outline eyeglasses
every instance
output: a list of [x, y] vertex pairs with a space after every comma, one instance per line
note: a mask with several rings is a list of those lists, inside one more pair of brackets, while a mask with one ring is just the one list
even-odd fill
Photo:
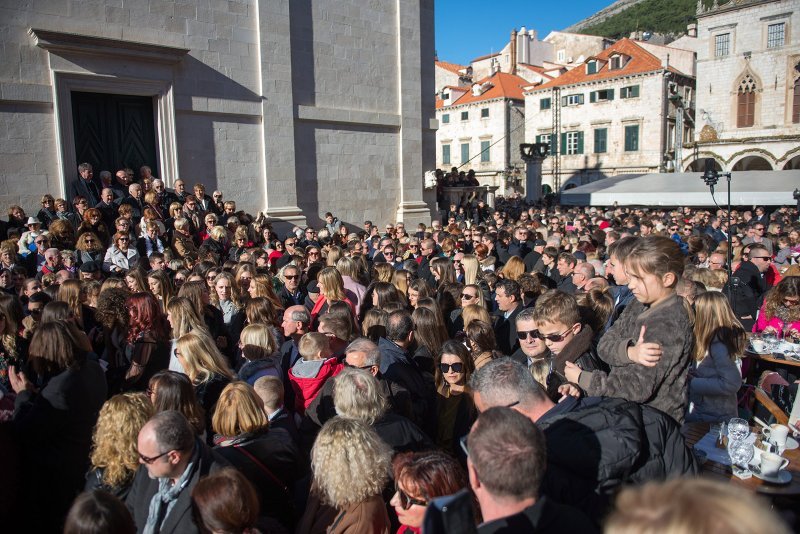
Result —
[[767, 256], [755, 256], [757, 257], [752, 257], [749, 259], [754, 260], [759, 259], [769, 262], [771, 261], [771, 257]]
[[534, 338], [539, 338], [539, 331], [537, 330], [531, 330], [529, 331], [519, 331], [517, 332], [517, 336], [520, 341], [525, 340], [529, 337]]
[[119, 238], [118, 241], [123, 242], [128, 242], [129, 240], [129, 238], [127, 238], [121, 237], [123, 238]]
[[166, 455], [172, 451], [167, 451], [163, 453], [162, 453], [157, 456], [153, 457], [147, 457], [143, 455], [141, 453], [137, 453], [142, 462], [149, 465], [151, 464], [160, 458]]
[[299, 275], [284, 275], [284, 278], [288, 280], [292, 280], [300, 278], [299, 277]]
[[206, 276], [207, 281], [208, 280], [213, 280], [215, 279], [217, 275], [215, 274], [210, 274]]
[[427, 501], [416, 499], [409, 496], [402, 490], [396, 485], [395, 488], [398, 495], [401, 506], [404, 510], [408, 510], [412, 505], [427, 506]]
[[453, 364], [441, 363], [439, 364], [439, 368], [442, 373], [447, 373], [451, 372], [456, 373], [462, 373], [464, 368], [464, 363], [458, 362]]
[[364, 370], [372, 368], [374, 365], [355, 366], [349, 363], [345, 360], [343, 363], [345, 367], [360, 369]]
[[476, 299], [478, 295], [462, 294], [461, 297], [462, 300], [469, 300]]
[[564, 332], [560, 334], [554, 334], [544, 335], [540, 333], [538, 335], [539, 339], [554, 342], [560, 342], [564, 340], [566, 336], [572, 329], [570, 328]]

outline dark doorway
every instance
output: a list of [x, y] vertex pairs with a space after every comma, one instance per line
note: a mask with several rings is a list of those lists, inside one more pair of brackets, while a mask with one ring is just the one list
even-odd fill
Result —
[[87, 162], [92, 164], [96, 177], [102, 169], [113, 172], [126, 167], [133, 169], [138, 178], [140, 166], [145, 165], [152, 167], [154, 176], [157, 174], [157, 159], [154, 120], [153, 97], [81, 92], [71, 92], [72, 101], [73, 123], [77, 163]]

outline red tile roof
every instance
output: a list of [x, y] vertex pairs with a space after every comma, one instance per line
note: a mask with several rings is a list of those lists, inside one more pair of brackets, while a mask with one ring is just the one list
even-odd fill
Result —
[[[592, 58], [602, 60], [606, 62], [595, 74], [586, 74], [585, 66], [579, 65], [558, 77], [533, 89], [535, 91], [542, 89], [594, 81], [600, 81], [635, 74], [658, 71], [663, 69], [660, 59], [643, 48], [630, 39], [623, 38]], [[622, 69], [610, 70], [610, 57], [616, 53], [621, 53], [631, 58]], [[671, 71], [678, 72], [675, 68], [669, 67]]]
[[473, 95], [471, 87], [466, 87], [467, 92], [450, 105], [455, 106], [500, 98], [504, 98], [516, 100], [524, 100], [523, 88], [530, 85], [530, 82], [519, 76], [501, 72], [498, 72], [493, 75], [478, 81], [477, 84], [482, 84], [488, 82], [494, 85], [483, 93], [477, 96]]
[[449, 71], [455, 74], [459, 74], [459, 70], [466, 69], [467, 67], [462, 65], [441, 61], [436, 61], [435, 64], [436, 66]]

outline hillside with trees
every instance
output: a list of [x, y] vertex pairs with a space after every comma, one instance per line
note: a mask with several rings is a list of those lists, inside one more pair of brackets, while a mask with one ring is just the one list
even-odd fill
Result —
[[695, 19], [697, 0], [642, 0], [635, 3], [626, 5], [624, 9], [620, 10], [598, 21], [596, 16], [582, 21], [571, 27], [576, 31], [580, 33], [603, 36], [616, 39], [629, 36], [633, 31], [649, 32], [677, 36], [685, 32], [687, 25]]

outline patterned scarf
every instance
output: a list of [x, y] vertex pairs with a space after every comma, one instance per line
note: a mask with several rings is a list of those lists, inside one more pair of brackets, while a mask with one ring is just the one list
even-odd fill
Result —
[[[151, 499], [149, 507], [147, 521], [143, 531], [144, 534], [155, 534], [160, 531], [161, 525], [170, 512], [181, 493], [189, 483], [191, 479], [195, 469], [198, 464], [199, 449], [196, 443], [195, 445], [191, 460], [184, 472], [175, 484], [171, 486], [169, 477], [159, 478], [159, 488], [155, 495]], [[166, 509], [162, 515], [162, 508], [166, 505]]]

